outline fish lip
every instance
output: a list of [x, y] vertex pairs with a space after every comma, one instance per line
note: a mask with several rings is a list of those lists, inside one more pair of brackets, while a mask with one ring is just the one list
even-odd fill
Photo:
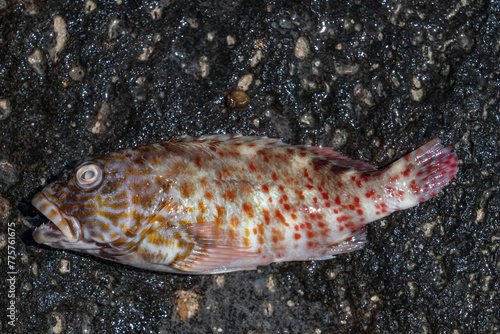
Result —
[[75, 217], [69, 216], [62, 212], [54, 203], [49, 200], [45, 194], [42, 192], [34, 196], [32, 202], [33, 206], [39, 210], [44, 216], [48, 218], [50, 222], [41, 225], [33, 231], [33, 238], [38, 243], [51, 243], [59, 241], [76, 242], [82, 238], [82, 230], [80, 222]]

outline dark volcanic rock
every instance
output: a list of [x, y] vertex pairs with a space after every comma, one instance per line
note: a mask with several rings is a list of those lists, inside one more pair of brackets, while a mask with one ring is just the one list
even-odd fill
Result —
[[[15, 321], [11, 327], [6, 309], [13, 299], [0, 292], [3, 315], [0, 319], [0, 332], [5, 333], [299, 333], [499, 333], [498, 262], [500, 195], [500, 75], [498, 69], [500, 37], [500, 2], [490, 1], [292, 1], [276, 2], [246, 1], [205, 2], [197, 1], [80, 1], [0, 1], [0, 155], [13, 167], [16, 174], [1, 172], [0, 195], [12, 205], [10, 219], [3, 219], [0, 232], [2, 276], [15, 271]], [[71, 162], [91, 154], [188, 135], [235, 133], [280, 137], [292, 144], [332, 145], [349, 157], [383, 166], [437, 136], [456, 150], [462, 162], [458, 176], [438, 197], [409, 210], [397, 213], [367, 227], [369, 243], [364, 250], [321, 262], [276, 264], [254, 271], [212, 276], [184, 276], [142, 271], [74, 253], [37, 246], [28, 236], [36, 211], [27, 204], [35, 192]], [[225, 97], [234, 90], [244, 90], [251, 100], [247, 107], [227, 111]], [[8, 269], [7, 235], [9, 223], [16, 225], [15, 269]]]

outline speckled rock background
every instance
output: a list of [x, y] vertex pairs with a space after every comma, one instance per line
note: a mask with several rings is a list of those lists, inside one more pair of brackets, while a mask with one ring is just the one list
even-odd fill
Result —
[[[317, 1], [97, 1], [0, 0], [0, 280], [0, 333], [486, 333], [499, 333], [499, 272], [500, 77], [500, 3], [496, 1], [397, 1], [393, 0]], [[457, 178], [437, 197], [410, 210], [399, 212], [368, 227], [369, 243], [364, 250], [321, 262], [276, 264], [254, 271], [212, 276], [185, 276], [143, 271], [74, 253], [39, 247], [30, 237], [30, 230], [42, 221], [29, 202], [34, 193], [69, 163], [93, 153], [102, 153], [125, 147], [172, 139], [181, 135], [199, 135], [214, 133], [237, 133], [278, 137], [292, 144], [328, 145], [351, 157], [382, 166], [438, 136], [455, 149], [463, 162]], [[240, 86], [252, 98], [249, 107], [228, 112], [223, 97]], [[7, 307], [13, 299], [16, 307], [14, 326], [10, 326]], [[12, 268], [7, 253], [14, 248], [16, 257]], [[15, 299], [8, 297], [13, 288]]]

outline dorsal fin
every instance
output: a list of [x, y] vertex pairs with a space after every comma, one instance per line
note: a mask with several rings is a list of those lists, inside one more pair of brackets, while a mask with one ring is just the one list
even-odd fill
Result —
[[358, 160], [354, 160], [344, 156], [340, 153], [335, 151], [331, 148], [327, 147], [303, 145], [297, 146], [287, 144], [282, 142], [280, 139], [270, 138], [263, 136], [243, 136], [240, 134], [217, 134], [215, 135], [207, 135], [198, 137], [182, 136], [175, 140], [178, 142], [192, 142], [216, 144], [224, 143], [240, 145], [255, 145], [264, 146], [268, 148], [282, 146], [295, 150], [306, 153], [329, 162], [339, 167], [358, 170], [364, 172], [373, 171], [377, 169], [375, 166]]
[[185, 136], [181, 136], [174, 141], [181, 142], [205, 142], [209, 143], [218, 144], [223, 142], [232, 144], [245, 145], [253, 144], [257, 145], [270, 146], [289, 146], [289, 144], [283, 143], [280, 139], [270, 138], [266, 136], [244, 136], [240, 134], [217, 134], [213, 135], [205, 135], [197, 137]]
[[317, 156], [318, 158], [327, 160], [335, 165], [339, 167], [347, 168], [365, 172], [377, 170], [376, 166], [357, 160], [351, 159], [342, 155], [341, 153], [335, 151], [331, 148], [327, 147], [302, 145], [296, 147], [303, 152], [309, 152]]

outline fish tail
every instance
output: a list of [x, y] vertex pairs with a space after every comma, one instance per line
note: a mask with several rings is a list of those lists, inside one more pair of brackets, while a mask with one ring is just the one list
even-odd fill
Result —
[[385, 200], [396, 210], [401, 210], [414, 206], [427, 200], [435, 196], [454, 178], [458, 171], [458, 165], [459, 161], [457, 155], [453, 152], [451, 147], [444, 147], [438, 138], [436, 138], [414, 151], [393, 163], [383, 170], [384, 186]]

